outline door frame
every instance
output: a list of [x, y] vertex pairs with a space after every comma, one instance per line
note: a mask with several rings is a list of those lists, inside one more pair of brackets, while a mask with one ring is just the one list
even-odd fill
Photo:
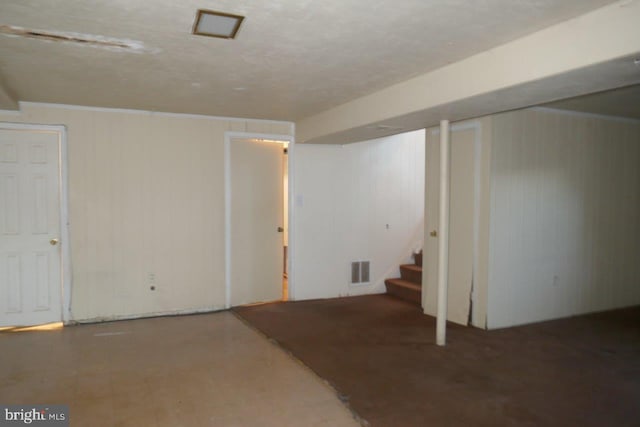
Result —
[[62, 318], [60, 319], [64, 324], [68, 324], [72, 321], [71, 308], [72, 269], [71, 264], [71, 252], [69, 222], [68, 181], [68, 161], [67, 138], [66, 126], [62, 125], [51, 125], [4, 122], [0, 122], [0, 130], [13, 130], [27, 132], [52, 133], [57, 134], [58, 140], [58, 169], [59, 191], [59, 206], [61, 261], [61, 308]]
[[234, 139], [258, 139], [282, 141], [288, 141], [288, 231], [287, 269], [288, 273], [288, 290], [289, 300], [295, 300], [295, 271], [292, 254], [294, 253], [295, 240], [294, 219], [295, 214], [294, 210], [293, 195], [295, 178], [293, 172], [295, 163], [293, 154], [295, 149], [295, 137], [292, 135], [226, 131], [224, 135], [224, 196], [225, 212], [224, 216], [225, 220], [225, 308], [231, 308], [231, 295], [232, 291], [231, 280], [231, 149], [230, 151], [231, 144]]
[[[473, 141], [474, 161], [473, 188], [474, 188], [473, 201], [473, 227], [472, 250], [472, 278], [470, 298], [471, 299], [470, 314], [472, 321], [470, 325], [478, 326], [481, 322], [477, 315], [478, 297], [480, 242], [480, 226], [482, 187], [481, 188], [482, 176], [482, 152], [483, 148], [482, 131], [483, 131], [481, 119], [471, 119], [451, 124], [450, 129], [450, 133], [470, 130], [474, 130], [474, 143]], [[428, 288], [437, 289], [437, 283], [428, 283], [428, 275], [425, 274], [422, 286], [423, 303], [423, 311], [428, 314], [424, 309]], [[426, 255], [426, 245], [427, 239], [432, 238], [429, 234], [431, 229], [437, 229], [437, 225], [435, 227], [428, 227], [427, 222], [427, 218], [431, 212], [426, 207], [427, 200], [425, 195], [425, 241], [423, 253]], [[440, 135], [440, 128], [430, 128], [425, 135], [425, 139], [428, 132], [434, 138]], [[427, 186], [431, 184], [425, 180], [425, 193]], [[453, 134], [450, 137], [450, 143], [453, 143]], [[437, 257], [444, 256], [438, 252]], [[428, 152], [425, 146], [425, 154]], [[425, 174], [427, 166], [425, 163]], [[437, 206], [434, 210], [438, 210]]]

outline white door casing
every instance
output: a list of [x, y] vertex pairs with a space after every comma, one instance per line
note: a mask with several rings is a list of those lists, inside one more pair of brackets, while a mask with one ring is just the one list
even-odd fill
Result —
[[[447, 308], [447, 320], [467, 326], [471, 307], [475, 260], [477, 259], [476, 243], [478, 207], [476, 202], [477, 196], [477, 146], [480, 129], [479, 124], [474, 122], [467, 124], [451, 126], [451, 157], [449, 257], [449, 274]], [[425, 314], [436, 315], [438, 260], [438, 237], [430, 235], [431, 230], [438, 234], [439, 212], [439, 131], [427, 131], [425, 193], [425, 212], [426, 216], [425, 231], [425, 283], [426, 290], [423, 294], [423, 305]]]
[[229, 239], [228, 245], [230, 285], [230, 305], [235, 306], [244, 304], [278, 300], [282, 300], [283, 266], [283, 233], [277, 229], [284, 226], [283, 197], [283, 144], [244, 138], [232, 138], [229, 143], [230, 168], [229, 175], [230, 184]]
[[0, 130], [0, 326], [27, 326], [67, 320], [63, 313], [63, 249], [62, 240], [67, 238], [61, 208], [63, 204], [61, 165], [64, 131], [59, 127], [1, 124]]

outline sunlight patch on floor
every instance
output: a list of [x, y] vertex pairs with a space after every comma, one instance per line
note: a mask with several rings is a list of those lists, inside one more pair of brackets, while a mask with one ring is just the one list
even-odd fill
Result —
[[0, 332], [26, 332], [43, 331], [47, 331], [58, 330], [63, 328], [63, 322], [55, 322], [41, 325], [29, 326], [16, 326], [0, 327]]

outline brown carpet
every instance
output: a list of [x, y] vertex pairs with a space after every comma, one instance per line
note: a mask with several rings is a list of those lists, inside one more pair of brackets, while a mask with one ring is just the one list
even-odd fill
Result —
[[435, 319], [423, 315], [415, 306], [385, 295], [270, 304], [236, 308], [236, 313], [277, 342], [334, 386], [355, 412], [374, 427], [415, 426], [640, 426], [640, 307], [489, 332], [452, 325], [448, 328], [448, 347], [442, 348], [434, 345]]

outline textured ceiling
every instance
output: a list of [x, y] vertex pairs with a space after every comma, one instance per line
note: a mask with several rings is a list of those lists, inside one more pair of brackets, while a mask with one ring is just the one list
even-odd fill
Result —
[[[0, 79], [6, 91], [21, 101], [44, 102], [295, 121], [546, 27], [612, 2], [608, 0], [477, 0], [322, 0], [252, 0], [246, 1], [216, 0], [1, 0], [0, 5], [0, 25], [92, 36], [107, 40], [122, 39], [142, 48], [130, 51], [70, 43], [0, 35]], [[235, 41], [193, 36], [191, 30], [198, 7], [247, 16]]]

